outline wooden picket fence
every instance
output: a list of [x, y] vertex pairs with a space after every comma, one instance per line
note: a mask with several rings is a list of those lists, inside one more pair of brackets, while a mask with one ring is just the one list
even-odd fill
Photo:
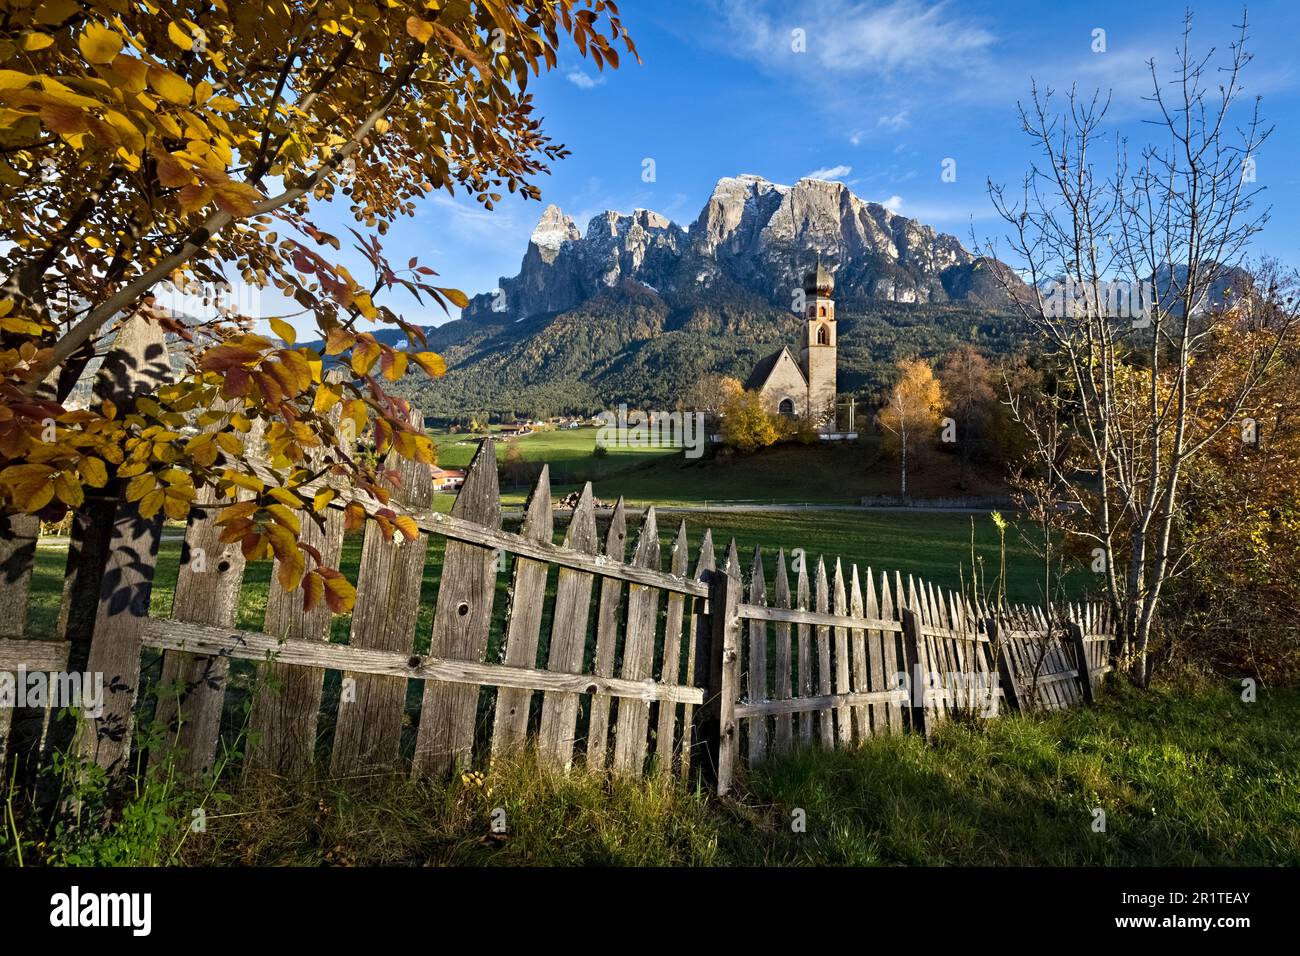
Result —
[[[332, 643], [329, 610], [302, 611], [301, 595], [271, 587], [261, 631], [235, 628], [246, 566], [238, 546], [219, 543], [214, 499], [198, 500], [189, 518], [170, 617], [149, 616], [150, 593], [162, 526], [111, 495], [95, 502], [73, 538], [59, 641], [20, 640], [36, 533], [34, 519], [12, 516], [0, 541], [0, 606], [16, 633], [0, 642], [0, 671], [74, 669], [104, 674], [103, 712], [85, 720], [70, 747], [114, 772], [132, 760], [143, 659], [161, 652], [161, 688], [154, 717], [169, 729], [147, 757], [193, 774], [212, 767], [223, 728], [233, 660], [256, 666], [245, 769], [297, 773], [322, 760], [337, 777], [403, 769], [436, 776], [534, 746], [540, 760], [556, 768], [583, 767], [626, 775], [699, 773], [726, 794], [744, 757], [751, 766], [801, 747], [849, 747], [880, 733], [925, 732], [957, 716], [1067, 707], [1092, 700], [1112, 658], [1112, 639], [1103, 609], [1094, 605], [1047, 609], [977, 604], [913, 578], [806, 560], [802, 552], [753, 553], [746, 581], [734, 541], [720, 556], [706, 530], [692, 556], [685, 522], [662, 542], [656, 509], [645, 511], [633, 542], [623, 501], [599, 516], [588, 484], [557, 543], [548, 474], [544, 468], [516, 533], [503, 530], [494, 444], [483, 442], [449, 515], [435, 511], [428, 467], [394, 459], [400, 478], [389, 509], [412, 517], [421, 533], [412, 541], [392, 540], [367, 521], [348, 640]], [[339, 487], [323, 523], [303, 520], [304, 538], [336, 567], [344, 547], [342, 507], [354, 499], [373, 511], [377, 504]], [[427, 652], [416, 653], [420, 595], [431, 536], [445, 541]], [[331, 736], [321, 730], [326, 671], [341, 672]], [[36, 749], [58, 745], [45, 714]], [[0, 708], [0, 769], [11, 714]], [[411, 681], [422, 685], [418, 713], [407, 702]], [[498, 601], [498, 575], [510, 575], [505, 602]], [[415, 721], [413, 740], [403, 738], [407, 719]]]

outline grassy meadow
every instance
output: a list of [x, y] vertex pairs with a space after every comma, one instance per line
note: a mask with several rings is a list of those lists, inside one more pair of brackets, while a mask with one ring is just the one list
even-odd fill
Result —
[[[931, 742], [913, 735], [876, 738], [845, 752], [811, 751], [743, 774], [736, 794], [721, 801], [673, 779], [623, 780], [577, 772], [566, 777], [541, 770], [526, 757], [515, 764], [498, 763], [490, 775], [415, 782], [400, 774], [343, 785], [322, 779], [249, 778], [237, 785], [228, 804], [212, 807], [204, 834], [187, 833], [192, 794], [173, 794], [176, 822], [159, 812], [147, 832], [124, 823], [87, 843], [30, 845], [29, 862], [177, 863], [195, 865], [740, 865], [1294, 866], [1300, 863], [1300, 750], [1292, 746], [1300, 712], [1300, 692], [1266, 690], [1255, 703], [1244, 703], [1233, 686], [1162, 687], [1144, 693], [1116, 683], [1093, 708], [943, 726]], [[507, 833], [493, 833], [490, 819], [504, 809]], [[1105, 832], [1094, 830], [1098, 809], [1105, 812]], [[801, 816], [804, 832], [791, 826]]]
[[[720, 455], [689, 460], [679, 450], [610, 446], [604, 455], [596, 454], [596, 427], [586, 427], [565, 431], [542, 431], [497, 445], [498, 460], [502, 460], [511, 441], [526, 462], [549, 464], [553, 489], [562, 495], [591, 480], [597, 497], [611, 501], [621, 494], [629, 503], [695, 505], [711, 502], [857, 504], [864, 495], [896, 495], [900, 489], [897, 464], [881, 455], [878, 439], [871, 435], [858, 442], [829, 443], [806, 446], [785, 443], [751, 455]], [[956, 460], [936, 454], [909, 473], [909, 489], [916, 498], [958, 496]], [[467, 468], [477, 448], [477, 436], [430, 432], [437, 446], [439, 465], [451, 468]], [[977, 475], [974, 494], [994, 494], [1003, 490], [993, 479]], [[505, 488], [506, 500], [517, 504], [527, 495], [527, 486]]]

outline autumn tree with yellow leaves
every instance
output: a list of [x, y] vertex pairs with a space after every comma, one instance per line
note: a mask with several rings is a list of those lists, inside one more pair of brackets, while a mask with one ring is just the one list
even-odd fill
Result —
[[[442, 375], [444, 360], [423, 347], [423, 335], [387, 304], [386, 294], [401, 289], [444, 308], [467, 301], [415, 258], [389, 259], [379, 238], [433, 190], [471, 194], [488, 210], [507, 192], [539, 198], [533, 179], [566, 152], [543, 133], [527, 89], [531, 77], [554, 67], [564, 35], [601, 68], [636, 50], [608, 0], [287, 0], [252, 3], [127, 0], [5, 0], [0, 11], [0, 436], [0, 504], [10, 515], [80, 507], [87, 489], [119, 483], [145, 514], [184, 518], [202, 488], [217, 493], [227, 543], [239, 542], [247, 557], [281, 557], [280, 584], [341, 611], [351, 605], [351, 588], [300, 550], [297, 511], [320, 512], [343, 490], [387, 504], [394, 477], [346, 451], [348, 434], [368, 439], [380, 463], [388, 453], [432, 463], [432, 442], [410, 422], [409, 408], [385, 389], [408, 374]], [[124, 408], [107, 401], [74, 411], [65, 404], [98, 347], [124, 319], [138, 315], [185, 340], [187, 371], [179, 380]], [[278, 341], [253, 331], [252, 316], [230, 313], [195, 329], [176, 323], [151, 297], [166, 281], [186, 290], [234, 281], [283, 294], [316, 323], [323, 349], [300, 345], [286, 316], [269, 319]], [[311, 221], [312, 210], [330, 201], [352, 213], [351, 237], [330, 236]], [[356, 276], [336, 260], [343, 240], [353, 244], [370, 273]], [[373, 334], [380, 326], [400, 327], [412, 348], [391, 348]], [[348, 373], [336, 382], [325, 376], [332, 357]], [[352, 527], [365, 519], [361, 504], [347, 506]], [[388, 512], [394, 529], [413, 535], [415, 529]]]
[[919, 359], [899, 361], [898, 365], [901, 375], [891, 392], [888, 401], [877, 415], [877, 421], [886, 437], [886, 446], [898, 455], [900, 463], [900, 494], [906, 498], [909, 461], [909, 454], [914, 460], [919, 447], [933, 439], [941, 419], [942, 393], [941, 386], [928, 362]]

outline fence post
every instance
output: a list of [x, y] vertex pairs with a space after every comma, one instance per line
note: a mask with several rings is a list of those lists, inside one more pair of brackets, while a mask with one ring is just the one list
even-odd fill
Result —
[[[115, 475], [104, 496], [88, 497], [83, 515], [89, 516], [80, 551], [75, 554], [70, 546], [63, 615], [66, 638], [71, 642], [68, 670], [102, 674], [105, 695], [98, 716], [85, 715], [82, 725], [63, 728], [54, 745], [63, 745], [63, 732], [72, 731], [71, 747], [78, 756], [95, 762], [115, 776], [126, 769], [130, 753], [141, 671], [141, 632], [147, 616], [164, 517], [162, 512], [145, 519], [136, 504], [124, 501], [126, 480]], [[137, 314], [121, 324], [111, 349], [102, 364], [93, 387], [97, 399], [111, 398], [123, 415], [132, 408], [136, 399], [156, 391], [173, 378], [163, 331], [158, 325]]]
[[707, 755], [705, 769], [714, 768], [717, 794], [721, 797], [729, 792], [738, 756], [738, 743], [735, 714], [735, 703], [739, 688], [740, 666], [739, 642], [741, 625], [737, 612], [741, 583], [726, 568], [712, 571], [709, 582], [712, 629], [710, 637], [709, 677], [706, 701], [698, 715], [699, 724], [697, 737]]
[[1090, 661], [1088, 655], [1084, 629], [1077, 620], [1071, 620], [1066, 625], [1074, 646], [1079, 685], [1086, 704], [1093, 704], [1095, 700], [1095, 689]]
[[928, 663], [923, 637], [920, 632], [918, 614], [910, 607], [905, 606], [900, 609], [903, 628], [903, 642], [907, 672], [911, 675], [911, 698], [910, 703], [911, 725], [913, 731], [927, 737], [931, 734], [926, 712], [926, 705], [929, 688]]

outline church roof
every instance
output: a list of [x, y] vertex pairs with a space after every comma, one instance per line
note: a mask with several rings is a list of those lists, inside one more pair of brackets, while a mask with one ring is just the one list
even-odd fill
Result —
[[806, 273], [803, 282], [803, 288], [806, 293], [828, 297], [834, 292], [834, 279], [832, 274], [822, 263], [819, 256], [815, 267]]
[[803, 369], [787, 345], [781, 349], [764, 358], [757, 363], [743, 386], [746, 390], [761, 390], [783, 354], [788, 354], [795, 366], [803, 377]]

